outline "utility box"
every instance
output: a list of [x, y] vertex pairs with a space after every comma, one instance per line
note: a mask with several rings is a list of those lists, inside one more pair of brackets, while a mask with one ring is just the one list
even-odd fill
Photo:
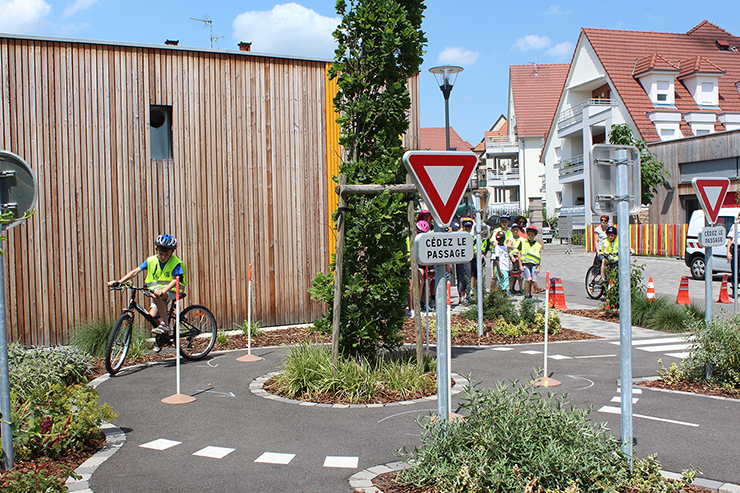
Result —
[[634, 146], [596, 144], [591, 147], [590, 172], [590, 180], [592, 207], [593, 212], [600, 215], [611, 215], [617, 213], [617, 203], [625, 198], [619, 196], [617, 192], [618, 179], [617, 174], [618, 165], [622, 164], [627, 166], [627, 182], [629, 201], [629, 215], [637, 215], [641, 208], [641, 188], [640, 151]]

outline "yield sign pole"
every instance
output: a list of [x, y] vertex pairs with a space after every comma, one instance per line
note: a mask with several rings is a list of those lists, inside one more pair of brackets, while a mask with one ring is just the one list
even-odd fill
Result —
[[[700, 203], [705, 213], [705, 227], [715, 224], [731, 180], [727, 178], [696, 177], [692, 179], [692, 185], [695, 190]], [[712, 286], [712, 247], [708, 246], [705, 249], [705, 321], [708, 325], [712, 318], [713, 299]]]
[[[407, 151], [403, 157], [404, 164], [418, 190], [428, 207], [435, 221], [434, 232], [443, 232], [445, 227], [451, 222], [478, 162], [477, 156], [471, 152]], [[437, 281], [436, 292], [437, 357], [438, 413], [440, 419], [448, 421], [450, 412], [450, 367], [449, 363], [450, 345], [448, 341], [449, 328], [447, 324], [447, 305], [441, 301], [445, 299], [446, 293], [444, 265], [435, 265], [435, 276]]]

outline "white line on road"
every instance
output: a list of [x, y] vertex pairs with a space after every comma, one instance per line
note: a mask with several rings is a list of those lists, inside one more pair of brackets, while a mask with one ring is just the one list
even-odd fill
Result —
[[[676, 342], [686, 343], [687, 339], [683, 337], [657, 337], [659, 338], [640, 340], [632, 340], [632, 346], [651, 345], [663, 344], [672, 343], [678, 343]], [[615, 345], [620, 345], [620, 341], [613, 341], [609, 343]]]
[[681, 352], [677, 353], [666, 353], [666, 356], [669, 356], [674, 357], [679, 359], [683, 359], [687, 357], [690, 353], [688, 352]]
[[383, 418], [376, 422], [379, 423], [388, 419], [399, 416], [405, 414], [413, 413], [426, 412], [432, 411], [433, 412], [438, 410], [436, 409], [423, 409], [419, 410], [407, 411], [394, 414]]
[[674, 351], [678, 350], [687, 349], [686, 344], [675, 344], [673, 345], [641, 347], [636, 348], [643, 351], [651, 352]]
[[588, 386], [576, 389], [575, 388], [576, 391], [580, 390], [584, 390], [594, 386], [594, 382], [591, 380], [587, 378], [575, 375], [565, 375], [571, 378], [577, 380], [583, 380], [590, 383], [589, 384]]
[[595, 355], [579, 356], [575, 356], [574, 359], [581, 359], [600, 358], [615, 357], [618, 355], [612, 354], [606, 354], [602, 355]]
[[[698, 427], [701, 425], [698, 424], [667, 419], [649, 416], [638, 414], [633, 414], [633, 417], [636, 417], [651, 420], [681, 425], [693, 427]], [[621, 415], [621, 408], [610, 406], [604, 406], [597, 411], [601, 412], [620, 415]]]

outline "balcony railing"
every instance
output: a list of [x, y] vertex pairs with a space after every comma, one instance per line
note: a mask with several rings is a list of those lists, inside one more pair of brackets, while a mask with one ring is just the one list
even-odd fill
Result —
[[493, 182], [497, 181], [512, 180], [520, 180], [519, 168], [511, 170], [504, 171], [498, 170], [488, 170], [487, 176], [487, 180]]
[[517, 140], [508, 136], [486, 136], [485, 139], [486, 147], [506, 147], [517, 146], [518, 144]]
[[557, 128], [559, 130], [573, 124], [581, 122], [583, 119], [583, 109], [587, 106], [614, 106], [617, 104], [615, 100], [609, 99], [601, 99], [591, 98], [563, 111], [558, 115]]
[[559, 176], [563, 177], [584, 171], [584, 162], [583, 155], [578, 155], [568, 158], [560, 160], [562, 161], [557, 165], [555, 166], [559, 168]]

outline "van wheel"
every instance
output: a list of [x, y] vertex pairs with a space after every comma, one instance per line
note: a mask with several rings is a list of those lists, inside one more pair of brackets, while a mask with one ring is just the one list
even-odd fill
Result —
[[690, 268], [693, 279], [698, 280], [703, 280], [705, 277], [705, 271], [706, 267], [704, 257], [702, 256], [696, 256], [691, 262]]

